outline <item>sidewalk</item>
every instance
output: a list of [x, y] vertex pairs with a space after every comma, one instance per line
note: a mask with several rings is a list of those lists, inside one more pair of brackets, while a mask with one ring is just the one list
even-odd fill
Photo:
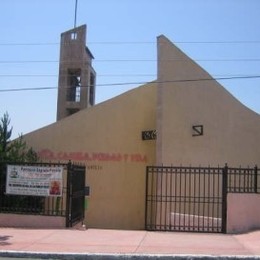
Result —
[[254, 259], [260, 259], [260, 230], [245, 234], [234, 235], [220, 234], [188, 233], [166, 232], [133, 231], [117, 230], [108, 230], [90, 229], [86, 230], [64, 229], [26, 229], [0, 228], [0, 257], [22, 257], [39, 258], [82, 259], [175, 259], [200, 258], [198, 259], [221, 258], [228, 255], [230, 259], [243, 259], [247, 258]]

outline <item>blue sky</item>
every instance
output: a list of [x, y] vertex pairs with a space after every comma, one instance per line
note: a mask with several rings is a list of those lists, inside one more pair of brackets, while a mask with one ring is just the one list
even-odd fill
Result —
[[[146, 82], [156, 79], [156, 36], [163, 34], [211, 74], [215, 77], [260, 76], [260, 0], [254, 0], [82, 0], [78, 0], [77, 25], [87, 24], [87, 43], [95, 58], [93, 65], [97, 73], [97, 82], [96, 103], [102, 102], [128, 90], [139, 86], [138, 82]], [[10, 115], [14, 138], [19, 134], [25, 134], [56, 121], [56, 108], [58, 77], [59, 43], [61, 33], [74, 27], [74, 14], [75, 0], [1, 0], [0, 35], [0, 117], [7, 111]], [[260, 78], [245, 78], [219, 81], [222, 85], [244, 104], [259, 114], [260, 110]], [[48, 90], [1, 92], [2, 89], [54, 87]], [[122, 86], [113, 83], [130, 83], [134, 83]], [[114, 84], [109, 86], [101, 86], [105, 84]]]

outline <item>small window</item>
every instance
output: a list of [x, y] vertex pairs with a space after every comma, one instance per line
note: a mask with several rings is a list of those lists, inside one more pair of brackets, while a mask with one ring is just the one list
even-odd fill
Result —
[[80, 76], [76, 76], [77, 85], [76, 86], [75, 101], [76, 102], [80, 102], [81, 87], [81, 80]]
[[76, 40], [77, 38], [77, 34], [78, 33], [74, 32], [72, 33], [71, 34], [71, 40]]
[[68, 82], [67, 97], [67, 101], [78, 102], [80, 102], [81, 86], [81, 70], [79, 69], [69, 69], [68, 72]]
[[95, 76], [92, 72], [90, 75], [90, 94], [89, 101], [92, 106], [94, 105], [95, 101]]

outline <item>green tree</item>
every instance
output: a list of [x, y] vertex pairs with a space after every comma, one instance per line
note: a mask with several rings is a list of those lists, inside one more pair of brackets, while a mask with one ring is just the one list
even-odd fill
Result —
[[37, 154], [32, 148], [28, 148], [26, 143], [24, 140], [22, 135], [21, 135], [16, 139], [13, 141], [11, 141], [12, 130], [13, 128], [9, 126], [11, 121], [7, 112], [3, 115], [3, 116], [0, 121], [0, 162], [6, 162], [4, 161], [13, 162], [36, 162], [38, 159]]
[[41, 197], [13, 195], [6, 195], [5, 192], [6, 173], [5, 163], [22, 163], [26, 162], [29, 163], [33, 162], [37, 162], [38, 159], [37, 154], [32, 148], [28, 148], [26, 143], [21, 135], [15, 140], [11, 141], [12, 131], [12, 127], [9, 126], [11, 121], [7, 112], [6, 112], [0, 120], [0, 212], [19, 212], [17, 213], [26, 212], [40, 212], [43, 210], [44, 202], [44, 198]]
[[10, 140], [12, 133], [12, 127], [11, 129], [7, 129], [9, 128], [10, 121], [8, 113], [6, 112], [3, 116], [0, 121], [0, 161], [3, 161], [7, 159], [6, 157], [8, 152], [8, 144], [10, 141]]
[[11, 162], [36, 162], [38, 159], [37, 153], [31, 148], [28, 149], [28, 148], [25, 141], [23, 139], [22, 134], [21, 136], [10, 143], [8, 151], [6, 155], [8, 161]]

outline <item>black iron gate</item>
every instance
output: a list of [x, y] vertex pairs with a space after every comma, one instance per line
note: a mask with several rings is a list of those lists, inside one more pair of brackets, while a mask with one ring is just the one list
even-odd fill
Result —
[[176, 231], [203, 232], [226, 232], [227, 206], [227, 193], [260, 193], [260, 171], [256, 165], [254, 168], [229, 168], [226, 164], [224, 168], [202, 167], [172, 167], [148, 166], [146, 173], [146, 204], [145, 225], [147, 230]]
[[67, 227], [71, 227], [73, 226], [84, 219], [85, 207], [84, 208], [85, 198], [85, 166], [81, 165], [78, 165], [69, 163], [68, 165], [67, 186], [67, 208], [66, 225]]
[[148, 166], [146, 174], [146, 217], [145, 224], [147, 230], [174, 231], [203, 232], [225, 232], [226, 228], [226, 211], [227, 177], [227, 167], [220, 168], [182, 167], [164, 167]]

